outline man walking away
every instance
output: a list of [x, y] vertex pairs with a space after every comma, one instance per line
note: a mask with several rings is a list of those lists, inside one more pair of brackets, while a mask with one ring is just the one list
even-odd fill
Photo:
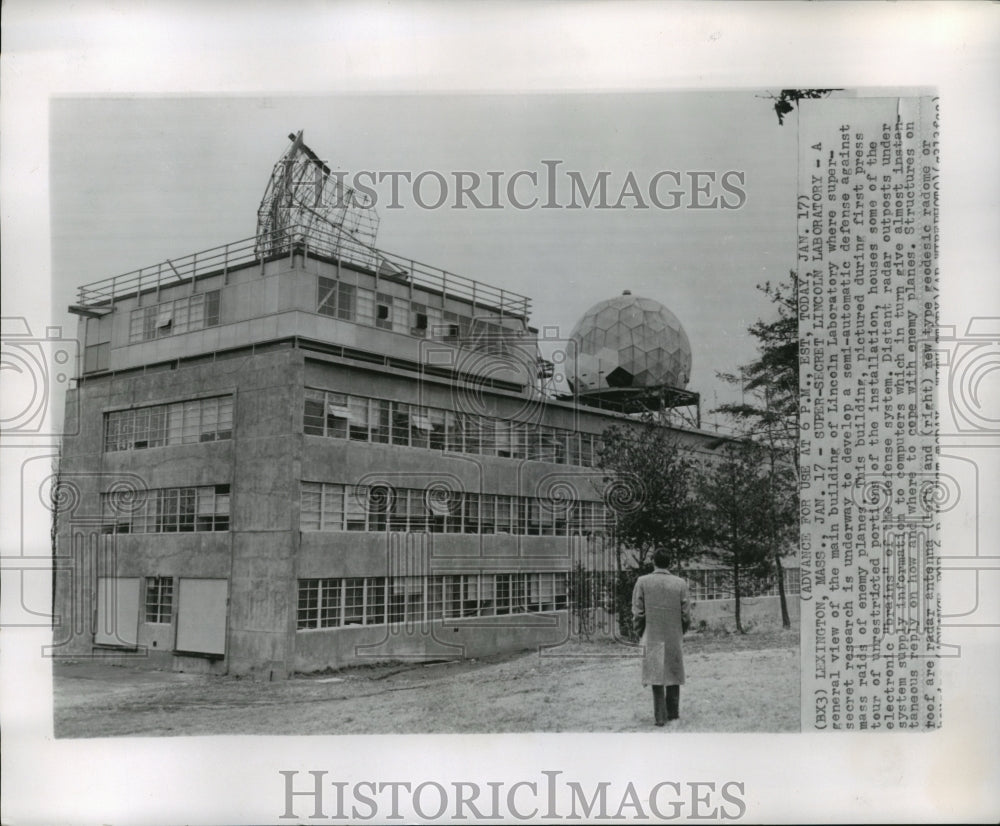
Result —
[[682, 637], [690, 625], [687, 582], [669, 572], [670, 554], [665, 548], [658, 547], [653, 554], [654, 571], [639, 578], [634, 588], [632, 609], [634, 624], [641, 637], [641, 644], [645, 647], [642, 671], [642, 685], [652, 685], [655, 725], [660, 726], [679, 717], [679, 688], [685, 681], [682, 646]]

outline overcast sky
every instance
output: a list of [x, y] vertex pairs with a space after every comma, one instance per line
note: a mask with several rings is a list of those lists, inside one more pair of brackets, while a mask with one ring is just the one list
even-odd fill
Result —
[[[795, 118], [779, 127], [767, 91], [730, 93], [470, 95], [378, 95], [323, 97], [209, 97], [55, 98], [51, 105], [51, 194], [54, 313], [73, 331], [76, 326], [64, 312], [78, 285], [254, 235], [257, 209], [274, 164], [288, 145], [287, 133], [303, 129], [307, 145], [350, 179], [360, 171], [441, 172], [451, 184], [454, 172], [502, 172], [503, 187], [519, 169], [545, 176], [543, 161], [559, 161], [557, 203], [570, 203], [568, 171], [577, 171], [588, 187], [603, 170], [612, 204], [632, 172], [649, 209], [634, 208], [636, 198], [623, 199], [624, 209], [516, 209], [501, 192], [502, 209], [453, 209], [454, 185], [444, 207], [422, 209], [402, 179], [398, 209], [386, 209], [392, 195], [388, 181], [377, 187], [381, 223], [377, 246], [533, 298], [532, 325], [558, 327], [565, 336], [589, 305], [627, 290], [663, 302], [682, 322], [694, 351], [690, 389], [703, 393], [703, 412], [735, 392], [715, 380], [716, 371], [731, 371], [755, 354], [745, 328], [772, 308], [754, 287], [765, 280], [782, 280], [795, 263]], [[690, 209], [690, 172], [743, 172], [746, 200], [740, 209]], [[660, 171], [681, 172], [685, 193], [680, 209], [659, 209], [648, 199], [648, 182]], [[515, 194], [523, 202], [547, 193], [522, 176]], [[427, 177], [419, 193], [426, 204], [437, 200], [437, 182]], [[716, 183], [702, 199], [738, 200]], [[658, 187], [662, 203], [669, 203], [674, 180], [664, 176]], [[480, 200], [491, 198], [484, 182]]]

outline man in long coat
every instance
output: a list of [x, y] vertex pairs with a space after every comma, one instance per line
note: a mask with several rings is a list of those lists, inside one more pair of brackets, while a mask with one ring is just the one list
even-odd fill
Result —
[[684, 580], [670, 573], [668, 567], [670, 559], [669, 552], [662, 547], [656, 549], [653, 556], [654, 571], [639, 578], [634, 589], [632, 606], [634, 625], [641, 635], [641, 643], [644, 647], [642, 674], [642, 685], [652, 685], [655, 723], [660, 726], [679, 717], [679, 688], [685, 681], [682, 646], [682, 636], [690, 625], [690, 618], [687, 585]]

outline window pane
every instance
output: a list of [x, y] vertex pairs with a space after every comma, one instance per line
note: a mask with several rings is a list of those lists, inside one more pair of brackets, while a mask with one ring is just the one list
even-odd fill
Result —
[[321, 509], [322, 487], [319, 483], [307, 483], [303, 482], [301, 486], [301, 494], [302, 498], [300, 516], [301, 529], [305, 531], [319, 530], [321, 526]]
[[204, 327], [217, 326], [220, 322], [220, 290], [215, 290], [205, 294], [205, 316]]
[[329, 530], [340, 531], [344, 530], [345, 501], [345, 486], [334, 484], [326, 484], [322, 486], [323, 505], [322, 530]]
[[202, 407], [200, 441], [214, 441], [218, 428], [218, 399], [204, 399], [201, 403]]
[[392, 428], [391, 410], [390, 407], [391, 403], [380, 399], [375, 399], [372, 403], [372, 414], [371, 419], [372, 441], [383, 445], [389, 443], [389, 438]]
[[358, 323], [370, 326], [374, 325], [375, 317], [374, 292], [363, 289], [358, 289], [356, 295], [356, 316], [354, 320]]
[[431, 408], [427, 412], [427, 417], [430, 424], [429, 445], [431, 449], [440, 450], [445, 449], [445, 411]]
[[366, 531], [366, 514], [368, 502], [368, 486], [352, 486], [346, 492], [346, 527], [348, 531]]
[[350, 427], [350, 437], [352, 440], [367, 441], [369, 437], [369, 430], [368, 426], [369, 418], [369, 403], [367, 399], [351, 396], [348, 400]]
[[365, 624], [384, 624], [386, 620], [386, 577], [376, 577], [366, 579], [367, 602], [365, 610]]
[[344, 625], [364, 624], [364, 578], [349, 578], [345, 580], [344, 597]]
[[479, 532], [479, 494], [467, 493], [464, 498], [464, 533], [475, 534]]
[[318, 279], [317, 309], [320, 314], [331, 316], [336, 316], [337, 291], [337, 281], [320, 276]]
[[348, 432], [348, 424], [350, 420], [350, 410], [346, 395], [341, 394], [327, 393], [325, 397], [326, 401], [326, 436], [338, 438], [347, 438]]
[[392, 443], [396, 445], [409, 445], [409, 440], [410, 422], [409, 405], [397, 402], [393, 403], [392, 418]]
[[314, 579], [309, 580], [299, 580], [297, 615], [297, 628], [302, 629], [314, 628], [317, 626], [319, 581]]
[[424, 408], [411, 407], [410, 411], [411, 437], [411, 445], [415, 447], [426, 448], [430, 447], [430, 437], [432, 426], [428, 415], [428, 411]]
[[356, 288], [352, 285], [340, 282], [338, 288], [337, 308], [336, 317], [342, 320], [354, 321], [356, 318]]
[[342, 584], [340, 579], [323, 579], [321, 588], [319, 610], [319, 627], [323, 628], [330, 627], [336, 627], [340, 625], [341, 598], [341, 588]]

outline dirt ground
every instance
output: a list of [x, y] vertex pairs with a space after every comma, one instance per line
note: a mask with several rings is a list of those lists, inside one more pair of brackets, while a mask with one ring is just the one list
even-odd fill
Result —
[[[344, 669], [336, 673], [272, 682], [110, 666], [81, 661], [55, 664], [55, 736], [80, 737], [252, 734], [297, 735], [320, 734], [649, 731], [652, 727], [652, 694], [639, 683], [639, 660], [621, 656], [623, 648], [604, 641], [571, 643], [543, 656], [535, 651], [464, 661], [420, 665], [393, 663]], [[687, 681], [681, 692], [681, 720], [667, 728], [682, 731], [796, 731], [799, 726], [799, 654], [797, 629], [736, 636], [691, 635], [685, 640]]]

